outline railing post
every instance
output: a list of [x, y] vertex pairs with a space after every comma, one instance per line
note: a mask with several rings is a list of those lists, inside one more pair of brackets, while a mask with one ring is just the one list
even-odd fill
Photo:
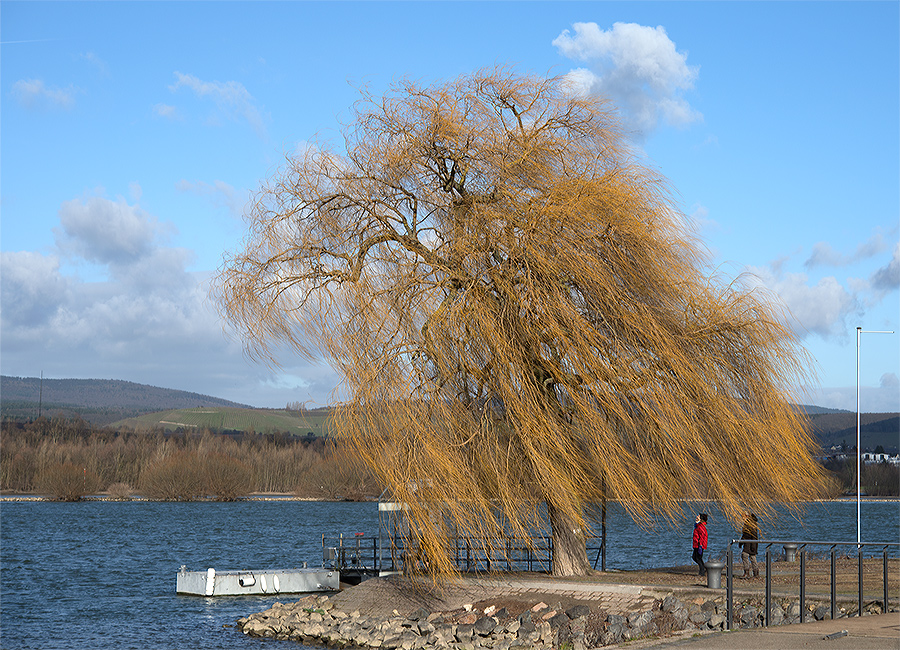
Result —
[[888, 551], [886, 545], [883, 550], [883, 604], [882, 613], [887, 613], [889, 610], [888, 576]]
[[547, 548], [549, 552], [550, 556], [549, 560], [550, 568], [550, 575], [553, 575], [553, 562], [555, 553], [553, 551], [553, 539], [551, 536], [547, 541]]
[[[376, 556], [375, 569], [375, 574], [377, 578], [380, 574], [384, 565], [383, 553], [384, 549], [384, 533], [383, 526], [379, 522], [379, 532], [377, 540], [377, 546], [373, 546], [373, 552]], [[373, 537], [373, 539], [373, 545], [375, 542]]]
[[863, 552], [861, 544], [858, 548], [858, 609], [857, 616], [860, 617], [863, 613]]
[[770, 623], [771, 611], [771, 543], [766, 548], [766, 569], [765, 592], [765, 626], [768, 627]]
[[733, 549], [734, 539], [729, 544], [727, 550], [726, 592], [726, 630], [732, 630], [733, 608]]
[[831, 547], [830, 557], [831, 563], [830, 562], [831, 592], [831, 619], [835, 620], [837, 611], [836, 592], [836, 550], [835, 545]]
[[800, 617], [801, 623], [805, 623], [806, 619], [806, 591], [805, 587], [806, 557], [806, 546], [802, 544], [800, 552], [800, 609], [801, 607]]

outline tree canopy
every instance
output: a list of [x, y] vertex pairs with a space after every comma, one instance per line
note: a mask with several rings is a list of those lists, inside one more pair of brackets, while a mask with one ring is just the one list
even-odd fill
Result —
[[384, 98], [363, 95], [340, 152], [319, 141], [295, 156], [263, 186], [248, 212], [249, 233], [241, 250], [226, 257], [213, 291], [223, 316], [238, 328], [250, 353], [268, 361], [284, 342], [309, 359], [323, 356], [343, 375], [349, 400], [340, 410], [341, 428], [396, 498], [409, 504], [410, 532], [435, 574], [453, 570], [443, 545], [450, 531], [482, 536], [524, 533], [549, 517], [559, 557], [555, 573], [585, 572], [584, 537], [590, 525], [586, 506], [608, 499], [619, 500], [637, 520], [680, 511], [679, 499], [714, 498], [736, 521], [747, 508], [765, 512], [771, 502], [793, 502], [819, 493], [824, 473], [812, 455], [813, 444], [788, 401], [787, 384], [807, 371], [806, 361], [772, 298], [706, 273], [704, 250], [692, 235], [665, 179], [637, 156], [620, 129], [614, 108], [604, 100], [575, 94], [560, 79], [518, 74], [498, 67], [435, 85], [401, 81]]

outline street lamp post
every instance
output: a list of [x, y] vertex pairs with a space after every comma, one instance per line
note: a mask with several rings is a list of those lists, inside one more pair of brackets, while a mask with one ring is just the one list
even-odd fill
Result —
[[860, 431], [860, 376], [859, 365], [860, 335], [863, 333], [878, 333], [893, 334], [893, 331], [882, 331], [864, 330], [860, 327], [857, 327], [856, 364], [856, 369], [857, 389], [856, 393], [857, 403], [857, 439], [856, 443], [857, 453], [857, 537], [858, 549], [861, 542], [861, 529], [860, 525], [861, 519], [861, 462]]

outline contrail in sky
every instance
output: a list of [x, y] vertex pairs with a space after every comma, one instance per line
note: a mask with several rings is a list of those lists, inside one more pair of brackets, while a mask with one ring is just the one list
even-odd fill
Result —
[[0, 41], [0, 45], [15, 44], [29, 43], [44, 42], [49, 42], [57, 39], [32, 39], [30, 40], [3, 41]]

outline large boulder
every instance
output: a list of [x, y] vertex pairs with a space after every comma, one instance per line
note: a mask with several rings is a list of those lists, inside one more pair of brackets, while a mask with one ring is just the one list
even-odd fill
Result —
[[587, 617], [591, 612], [590, 607], [583, 605], [576, 605], [566, 610], [565, 614], [571, 619], [574, 620], [581, 617]]

